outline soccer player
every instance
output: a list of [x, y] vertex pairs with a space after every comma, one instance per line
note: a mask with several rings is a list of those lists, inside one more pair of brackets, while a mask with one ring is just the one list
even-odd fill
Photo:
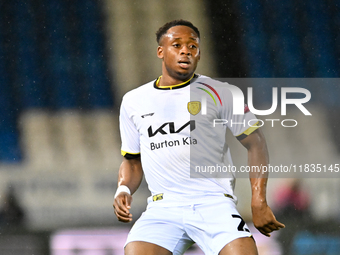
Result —
[[[229, 149], [225, 142], [225, 134], [227, 126], [248, 151], [248, 165], [253, 166], [268, 165], [268, 156], [266, 144], [263, 134], [256, 125], [249, 126], [240, 124], [256, 118], [246, 107], [244, 115], [233, 115], [233, 96], [228, 85], [202, 75], [194, 74], [200, 58], [200, 32], [191, 22], [183, 20], [174, 20], [161, 27], [156, 34], [158, 44], [157, 55], [162, 61], [162, 75], [157, 79], [127, 93], [123, 98], [120, 111], [120, 125], [123, 160], [119, 170], [118, 188], [115, 197], [113, 207], [118, 220], [125, 222], [132, 221], [131, 209], [132, 195], [139, 187], [144, 173], [151, 194], [146, 210], [133, 226], [128, 236], [125, 248], [125, 254], [153, 254], [158, 255], [183, 254], [195, 241], [205, 254], [245, 254], [250, 255], [257, 254], [257, 249], [249, 229], [236, 209], [237, 199], [233, 193], [235, 178], [233, 173], [226, 173], [225, 178], [220, 178], [204, 170], [208, 166], [225, 167], [232, 164]], [[251, 207], [253, 224], [263, 234], [269, 237], [271, 232], [285, 226], [277, 221], [266, 201], [266, 190], [267, 176], [261, 173], [250, 173], [252, 193]], [[223, 125], [212, 125], [214, 119], [230, 120]]]

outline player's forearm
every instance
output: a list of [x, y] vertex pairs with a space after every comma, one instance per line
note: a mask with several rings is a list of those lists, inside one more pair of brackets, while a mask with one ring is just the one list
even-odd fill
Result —
[[[251, 171], [249, 176], [250, 176], [251, 187], [252, 191], [252, 199], [251, 203], [252, 213], [254, 226], [263, 234], [270, 237], [270, 233], [274, 230], [277, 230], [284, 227], [284, 225], [276, 220], [270, 208], [267, 203], [266, 198], [266, 192], [267, 180], [268, 174], [261, 171]], [[258, 169], [261, 170], [261, 166], [267, 166], [269, 162], [268, 150], [266, 144], [265, 139], [260, 129], [258, 129], [240, 142], [247, 148], [248, 152], [248, 164], [250, 167], [250, 169]], [[255, 166], [254, 168], [251, 166]]]
[[251, 183], [252, 195], [251, 204], [252, 208], [256, 207], [260, 207], [267, 204], [266, 195], [267, 178], [250, 178]]
[[140, 158], [136, 159], [130, 159], [128, 160], [124, 158], [122, 163], [119, 169], [118, 186], [124, 185], [128, 187], [130, 191], [132, 195], [138, 188], [141, 182], [143, 177], [143, 173]]
[[266, 191], [268, 174], [267, 172], [263, 173], [261, 168], [268, 165], [269, 159], [267, 147], [264, 138], [261, 138], [258, 143], [252, 146], [248, 151], [248, 166], [257, 166], [252, 169], [256, 169], [259, 171], [254, 171], [249, 174], [251, 184], [252, 194], [252, 206], [256, 206], [263, 203], [266, 203]]
[[256, 169], [260, 171], [251, 171], [249, 174], [251, 184], [252, 194], [252, 206], [256, 206], [266, 202], [266, 190], [268, 174], [261, 171], [263, 166], [267, 166], [269, 162], [269, 158], [268, 151], [265, 139], [262, 132], [259, 128], [241, 142], [247, 148], [248, 152], [248, 164], [250, 167], [250, 169]]

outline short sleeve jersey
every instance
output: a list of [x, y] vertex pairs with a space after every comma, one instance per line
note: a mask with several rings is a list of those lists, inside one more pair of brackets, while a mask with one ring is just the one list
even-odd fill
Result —
[[[145, 178], [152, 195], [163, 193], [176, 197], [194, 197], [215, 193], [223, 193], [233, 196], [234, 182], [234, 173], [224, 173], [223, 178], [218, 178], [205, 171], [211, 166], [220, 167], [233, 165], [225, 137], [227, 127], [238, 139], [242, 139], [258, 128], [253, 121], [257, 118], [246, 108], [244, 114], [238, 115], [233, 114], [233, 96], [226, 84], [205, 76], [195, 75], [190, 81], [175, 86], [157, 87], [154, 80], [127, 93], [123, 98], [120, 111], [120, 128], [122, 144], [121, 149], [123, 155], [140, 155]], [[246, 123], [252, 122], [251, 127]]]

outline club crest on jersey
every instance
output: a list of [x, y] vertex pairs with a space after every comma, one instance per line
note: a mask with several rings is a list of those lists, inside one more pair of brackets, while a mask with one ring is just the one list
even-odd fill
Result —
[[199, 113], [201, 109], [201, 102], [197, 101], [191, 101], [193, 102], [188, 102], [188, 106], [187, 107], [190, 114], [195, 115]]

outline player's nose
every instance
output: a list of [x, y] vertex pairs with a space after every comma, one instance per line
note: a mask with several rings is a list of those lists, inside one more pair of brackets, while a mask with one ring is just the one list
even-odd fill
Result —
[[184, 55], [191, 55], [191, 52], [188, 46], [184, 45], [183, 45], [181, 49], [181, 52], [180, 53]]

